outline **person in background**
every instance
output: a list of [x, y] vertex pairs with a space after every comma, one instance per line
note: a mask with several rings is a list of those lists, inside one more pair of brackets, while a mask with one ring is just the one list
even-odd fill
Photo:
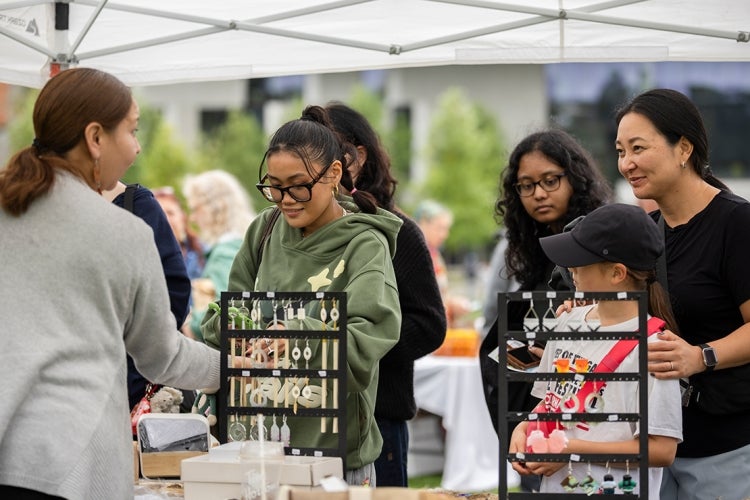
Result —
[[467, 299], [451, 292], [447, 267], [441, 251], [442, 246], [449, 235], [453, 220], [453, 213], [449, 208], [433, 200], [424, 200], [415, 208], [414, 219], [423, 233], [433, 264], [434, 271], [444, 304], [449, 329], [455, 327], [459, 319], [471, 310], [471, 305]]
[[153, 190], [153, 194], [155, 198], [161, 206], [166, 216], [170, 226], [181, 250], [188, 276], [191, 280], [199, 278], [201, 276], [205, 262], [205, 258], [203, 249], [203, 245], [198, 237], [188, 223], [187, 215], [182, 208], [180, 201], [172, 187], [167, 186]]
[[[519, 283], [519, 290], [546, 290], [555, 265], [544, 253], [539, 243], [539, 237], [561, 233], [564, 227], [573, 220], [609, 202], [612, 197], [612, 189], [602, 175], [590, 155], [572, 136], [561, 130], [550, 129], [533, 133], [521, 140], [511, 153], [506, 168], [502, 171], [499, 197], [495, 206], [496, 217], [504, 224], [507, 246], [503, 268], [491, 270]], [[498, 363], [488, 356], [498, 345], [496, 311], [493, 316], [485, 317], [486, 335], [480, 347], [480, 364], [487, 406], [496, 429], [499, 430], [497, 410], [499, 397], [507, 398], [509, 410], [530, 411], [536, 403], [530, 396], [531, 383], [511, 382], [506, 387], [498, 387]], [[525, 312], [511, 306], [507, 320], [510, 325], [520, 325]], [[534, 476], [522, 476], [522, 487], [527, 491], [538, 490], [540, 480]], [[489, 292], [485, 310], [497, 309], [497, 292]], [[514, 424], [507, 427], [507, 437], [512, 433]], [[568, 285], [562, 284], [563, 289], [569, 289]]]
[[[366, 191], [374, 196], [378, 206], [397, 215], [403, 222], [396, 241], [397, 252], [393, 259], [402, 317], [399, 341], [380, 361], [380, 367], [375, 416], [383, 441], [383, 448], [375, 464], [378, 486], [408, 486], [407, 456], [409, 443], [407, 421], [415, 417], [417, 410], [414, 394], [414, 361], [438, 348], [444, 340], [446, 331], [446, 317], [430, 254], [418, 225], [396, 207], [393, 199], [397, 182], [391, 174], [389, 158], [376, 132], [362, 114], [340, 102], [330, 102], [325, 106], [333, 126], [357, 151], [356, 159], [348, 167], [355, 189]], [[348, 194], [346, 187], [341, 187]]]
[[3, 381], [3, 403], [0, 407], [0, 497], [18, 499], [102, 498], [133, 499], [133, 452], [126, 385], [126, 354], [131, 355], [140, 373], [153, 382], [187, 389], [219, 387], [219, 353], [182, 335], [177, 328], [152, 230], [140, 219], [102, 198], [101, 191], [114, 189], [141, 150], [136, 135], [140, 112], [129, 88], [113, 76], [88, 67], [64, 70], [47, 82], [38, 95], [33, 111], [34, 141], [13, 155], [0, 174], [0, 260], [3, 264], [0, 310], [3, 320], [3, 347], [0, 353], [0, 376]]
[[671, 89], [655, 89], [640, 94], [620, 109], [616, 114], [618, 167], [638, 199], [654, 199], [660, 209], [651, 215], [664, 224], [666, 280], [659, 278], [667, 286], [679, 328], [679, 336], [668, 331], [659, 345], [649, 346], [649, 369], [657, 379], [687, 379], [682, 413], [684, 440], [678, 447], [674, 463], [665, 469], [661, 491], [662, 499], [748, 498], [750, 494], [750, 386], [750, 249], [750, 203], [731, 193], [723, 183], [714, 177], [709, 166], [709, 147], [707, 134], [699, 109], [684, 95]]
[[[188, 314], [191, 291], [191, 286], [180, 250], [166, 217], [160, 206], [156, 201], [150, 190], [140, 185], [134, 185], [131, 202], [132, 207], [124, 207], [126, 185], [119, 181], [114, 189], [103, 191], [103, 197], [107, 200], [122, 208], [126, 208], [149, 225], [153, 232], [154, 241], [159, 253], [170, 299], [170, 306], [178, 328], [182, 326]], [[148, 381], [136, 368], [132, 357], [127, 356], [128, 372], [127, 376], [128, 384], [129, 407], [132, 409], [145, 395]], [[182, 407], [188, 411], [192, 406], [193, 398], [192, 391], [183, 391], [183, 402]]]
[[[335, 133], [324, 107], [307, 106], [299, 119], [286, 123], [274, 133], [261, 165], [258, 188], [265, 198], [276, 205], [263, 211], [251, 225], [232, 266], [229, 288], [234, 291], [338, 291], [347, 293], [347, 386], [346, 409], [347, 446], [345, 461], [347, 483], [354, 485], [376, 485], [375, 461], [380, 454], [382, 441], [374, 416], [379, 373], [379, 362], [398, 341], [401, 318], [397, 287], [392, 262], [396, 249], [396, 238], [402, 223], [397, 216], [378, 208], [374, 196], [362, 190], [355, 189], [347, 166], [356, 158], [356, 150]], [[332, 446], [336, 437], [332, 432], [321, 433], [318, 419], [289, 418], [293, 445], [303, 447]], [[219, 316], [211, 309], [202, 323], [206, 342], [213, 347], [219, 347]], [[313, 329], [320, 310], [306, 312], [306, 319], [289, 321], [297, 330], [301, 321], [305, 330]], [[282, 211], [267, 237], [260, 262], [258, 251], [270, 218], [277, 210]], [[339, 199], [340, 184], [352, 195], [351, 199]], [[270, 349], [263, 340], [257, 348]], [[318, 356], [314, 351], [311, 358], [319, 363]]]
[[[641, 208], [632, 205], [615, 203], [598, 208], [586, 216], [570, 231], [541, 238], [540, 243], [546, 255], [559, 266], [569, 269], [578, 292], [647, 292], [649, 329], [647, 342], [658, 343], [664, 327], [675, 328], [675, 322], [667, 294], [656, 279], [656, 263], [664, 248], [663, 238], [657, 226]], [[638, 413], [639, 386], [648, 392], [648, 429], [636, 422], [615, 421], [559, 428], [563, 436], [557, 445], [562, 447], [549, 453], [581, 454], [638, 454], [640, 449], [639, 433], [648, 432], [649, 489], [641, 497], [658, 500], [662, 469], [673, 462], [678, 443], [682, 440], [680, 390], [677, 380], [659, 380], [648, 376], [641, 382], [606, 382], [596, 385], [596, 381], [545, 380], [534, 382], [532, 395], [541, 401], [538, 412], [559, 414], [574, 407], [583, 413], [604, 411], [615, 414]], [[578, 337], [581, 323], [598, 322], [598, 332], [634, 331], [639, 329], [638, 302], [633, 300], [601, 300], [594, 304], [569, 308], [560, 314], [555, 330], [571, 332], [572, 339], [555, 339], [547, 342], [539, 367], [540, 372], [553, 373], [558, 360], [566, 360], [577, 373], [594, 371], [594, 367], [609, 366], [609, 372], [634, 373], [639, 371], [639, 355], [636, 342]], [[590, 477], [599, 480], [610, 472], [609, 465], [588, 463], [584, 460], [573, 462], [512, 462], [517, 473], [542, 475], [541, 493], [564, 493], [581, 488], [584, 479]], [[543, 436], [554, 441], [547, 431], [555, 425], [546, 427], [522, 420], [515, 428], [510, 440], [509, 453], [524, 453]], [[625, 470], [618, 488], [634, 494], [639, 494], [639, 485], [631, 480], [640, 476], [637, 464], [630, 470]], [[616, 353], [624, 349], [622, 359]], [[588, 360], [582, 368], [580, 360]], [[538, 433], [530, 432], [536, 426]]]
[[227, 290], [230, 269], [235, 256], [240, 248], [243, 236], [248, 226], [255, 216], [247, 193], [236, 178], [228, 172], [217, 170], [213, 170], [190, 176], [185, 179], [183, 189], [189, 209], [191, 221], [197, 225], [201, 241], [205, 244], [205, 265], [199, 279], [193, 280], [193, 308], [189, 319], [183, 331], [194, 338], [201, 339], [200, 324], [209, 303], [220, 298], [221, 292]]

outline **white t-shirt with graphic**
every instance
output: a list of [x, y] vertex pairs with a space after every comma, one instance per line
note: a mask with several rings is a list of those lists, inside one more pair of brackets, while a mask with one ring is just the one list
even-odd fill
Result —
[[[647, 375], [648, 401], [649, 407], [648, 423], [649, 435], [669, 436], [682, 441], [681, 399], [678, 380], [659, 380]], [[588, 360], [587, 369], [591, 373], [618, 340], [552, 340], [547, 343], [537, 372], [555, 372], [553, 362], [559, 358], [570, 358], [571, 371], [575, 371], [575, 360], [581, 358]], [[616, 422], [582, 423], [573, 422], [564, 430], [568, 438], [601, 442], [633, 439], [639, 435], [640, 422]], [[596, 391], [602, 396], [603, 406], [600, 410], [606, 413], [635, 413], [639, 412], [638, 381], [610, 381], [606, 383], [594, 382]], [[531, 394], [549, 403], [552, 412], [568, 396], [576, 393], [584, 383], [580, 381], [536, 381]], [[587, 329], [584, 318], [594, 305], [573, 308], [571, 312], [561, 314], [555, 331], [572, 331], [580, 327]], [[600, 484], [607, 471], [606, 466], [580, 462], [572, 464], [574, 477], [582, 482], [589, 473]], [[551, 476], [542, 478], [541, 492], [567, 492], [560, 483], [570, 474], [567, 465]], [[662, 472], [661, 468], [649, 468], [649, 499], [658, 500]], [[638, 351], [637, 346], [621, 363], [616, 372], [638, 372]], [[637, 317], [619, 324], [599, 327], [597, 331], [636, 331], [638, 327]], [[624, 468], [611, 467], [609, 472], [614, 476], [615, 482], [619, 482], [626, 472]], [[638, 467], [630, 467], [630, 474], [635, 481], [640, 480]], [[656, 335], [651, 335], [647, 341], [654, 342], [659, 341]], [[633, 493], [640, 491], [638, 485]], [[573, 492], [582, 493], [579, 489]]]

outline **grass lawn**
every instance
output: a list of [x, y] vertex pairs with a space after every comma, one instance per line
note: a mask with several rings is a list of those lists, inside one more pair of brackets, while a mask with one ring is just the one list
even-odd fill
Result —
[[441, 484], [442, 476], [439, 474], [435, 474], [433, 475], [428, 475], [409, 478], [408, 482], [409, 488], [423, 489], [426, 488], [439, 488]]
[[[409, 488], [422, 489], [440, 488], [442, 477], [439, 473], [432, 475], [428, 475], [409, 478], [408, 484]], [[520, 488], [516, 487], [514, 488], [509, 488], [508, 492], [521, 492]], [[489, 493], [497, 493], [498, 489], [492, 489]]]

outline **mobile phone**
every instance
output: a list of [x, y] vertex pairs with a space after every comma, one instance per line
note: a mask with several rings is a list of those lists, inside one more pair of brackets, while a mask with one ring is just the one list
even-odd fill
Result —
[[508, 362], [512, 367], [523, 370], [533, 367], [538, 366], [540, 361], [540, 358], [530, 352], [527, 346], [523, 346], [508, 350], [507, 354], [508, 358]]

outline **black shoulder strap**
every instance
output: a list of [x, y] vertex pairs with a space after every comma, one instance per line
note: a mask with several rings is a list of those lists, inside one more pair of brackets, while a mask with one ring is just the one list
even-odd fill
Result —
[[258, 248], [257, 259], [258, 264], [261, 262], [264, 249], [266, 243], [280, 214], [280, 209], [277, 207], [275, 207], [272, 212], [268, 220], [261, 237], [260, 243]]
[[128, 184], [124, 192], [123, 208], [132, 213], [133, 213], [134, 203], [134, 198], [135, 192], [138, 188], [140, 184], [134, 183], [136, 184]]
[[[657, 279], [667, 294], [669, 294], [666, 260], [666, 245], [664, 250], [657, 260], [657, 270], [656, 268]], [[665, 227], [665, 223], [661, 213], [659, 212], [657, 221], [657, 225], [661, 233], [666, 241]]]

